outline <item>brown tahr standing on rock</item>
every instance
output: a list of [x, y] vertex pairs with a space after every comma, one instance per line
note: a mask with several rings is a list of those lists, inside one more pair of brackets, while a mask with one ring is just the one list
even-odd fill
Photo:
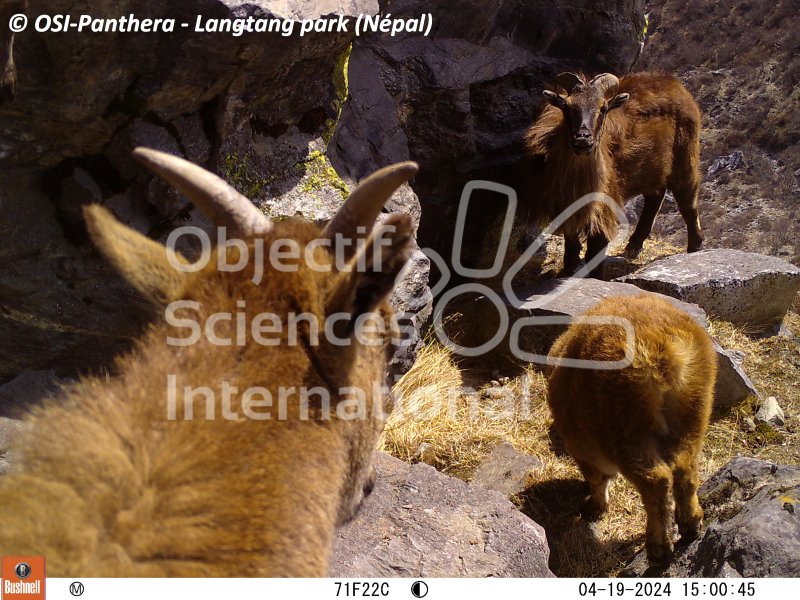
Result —
[[[556, 364], [549, 377], [548, 398], [556, 429], [589, 485], [590, 494], [582, 509], [587, 519], [597, 519], [608, 507], [608, 484], [620, 472], [639, 490], [647, 513], [646, 546], [648, 558], [654, 562], [669, 559], [673, 550], [673, 515], [670, 492], [674, 498], [675, 518], [683, 540], [698, 536], [703, 514], [696, 495], [699, 483], [698, 462], [711, 413], [717, 366], [717, 358], [710, 338], [702, 326], [667, 301], [650, 294], [608, 298], [586, 313], [586, 317], [609, 319], [605, 324], [578, 320], [556, 341], [549, 354]], [[602, 361], [610, 366], [611, 361], [623, 361], [627, 359], [632, 363], [621, 369], [599, 369], [586, 365], [557, 364], [564, 359]]]
[[[548, 90], [544, 92], [548, 104], [524, 137], [528, 156], [523, 166], [531, 197], [526, 206], [531, 220], [545, 227], [581, 197], [591, 193], [604, 193], [622, 208], [626, 200], [640, 194], [644, 195], [644, 208], [636, 228], [627, 245], [627, 255], [636, 257], [650, 233], [666, 191], [671, 189], [688, 230], [688, 252], [699, 251], [703, 240], [699, 218], [701, 112], [691, 94], [675, 77], [657, 73], [638, 73], [619, 78], [607, 72], [590, 79], [576, 73], [561, 73], [556, 80], [557, 87], [566, 91], [565, 95]], [[571, 275], [580, 265], [581, 238], [587, 239], [586, 261], [604, 252], [609, 240], [615, 237], [620, 223], [612, 208], [600, 202], [592, 202], [569, 217], [557, 231], [565, 237], [564, 272]], [[603, 276], [601, 262], [592, 275]]]
[[[216, 176], [177, 157], [139, 148], [135, 157], [169, 181], [248, 248], [250, 259], [239, 269], [242, 247], [220, 245], [203, 269], [191, 273], [175, 267], [163, 246], [117, 222], [102, 206], [85, 209], [88, 230], [95, 244], [129, 283], [160, 306], [167, 306], [164, 321], [154, 324], [129, 354], [117, 359], [114, 376], [82, 379], [61, 401], [51, 400], [28, 418], [29, 426], [13, 448], [12, 472], [0, 478], [0, 555], [46, 555], [48, 574], [56, 577], [245, 576], [326, 576], [335, 526], [351, 518], [373, 483], [373, 453], [384, 422], [386, 360], [396, 329], [387, 299], [411, 251], [412, 231], [408, 215], [391, 215], [375, 227], [376, 218], [394, 190], [418, 171], [414, 163], [399, 163], [371, 174], [352, 194], [324, 230], [301, 220], [271, 221], [249, 201]], [[256, 285], [258, 268], [264, 268], [263, 283]], [[263, 261], [255, 250], [263, 242]]]

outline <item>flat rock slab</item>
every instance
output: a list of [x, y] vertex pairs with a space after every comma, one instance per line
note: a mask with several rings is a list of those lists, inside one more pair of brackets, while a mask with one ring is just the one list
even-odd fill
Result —
[[[574, 317], [581, 315], [605, 298], [617, 295], [638, 295], [644, 291], [633, 285], [616, 281], [609, 282], [589, 278], [585, 279], [556, 279], [546, 280], [516, 291], [516, 296], [525, 302], [518, 306], [507, 304], [502, 309], [509, 311], [511, 332], [520, 319], [533, 316]], [[759, 393], [741, 367], [739, 360], [714, 341], [718, 359], [718, 375], [715, 390], [715, 407], [724, 410], [750, 396], [760, 397]], [[566, 330], [567, 324], [548, 325], [532, 324], [520, 327], [516, 335], [509, 335], [508, 348], [513, 353], [514, 343], [524, 352], [541, 356], [546, 355], [555, 339]], [[476, 320], [476, 342], [487, 341], [498, 328], [498, 308], [484, 298], [479, 308], [480, 317]], [[707, 329], [709, 324], [705, 311], [696, 305], [666, 296], [664, 298], [689, 315]]]
[[4, 474], [9, 469], [8, 451], [13, 441], [22, 429], [22, 422], [17, 420], [0, 417], [0, 475]]
[[736, 457], [700, 486], [699, 496], [706, 515], [705, 522], [707, 526], [701, 537], [687, 545], [676, 547], [675, 558], [668, 568], [656, 571], [648, 566], [644, 553], [640, 553], [626, 569], [624, 574], [636, 576], [707, 577], [800, 577], [800, 466], [785, 466], [745, 457]]
[[376, 457], [378, 481], [371, 495], [366, 499], [357, 516], [337, 532], [330, 571], [331, 577], [553, 577], [548, 567], [549, 550], [543, 528], [524, 515], [500, 493], [468, 484], [440, 473], [424, 463], [410, 465], [380, 452]]
[[657, 292], [700, 306], [710, 315], [738, 325], [747, 325], [761, 329], [773, 329], [780, 324], [800, 288], [800, 268], [776, 257], [730, 249], [716, 249], [687, 254], [679, 254], [656, 261], [631, 274], [618, 279], [646, 290]]
[[527, 489], [527, 483], [530, 476], [534, 471], [542, 466], [541, 461], [531, 455], [518, 451], [511, 443], [503, 442], [495, 447], [477, 469], [471, 483], [480, 487], [497, 491], [507, 496], [518, 494]]

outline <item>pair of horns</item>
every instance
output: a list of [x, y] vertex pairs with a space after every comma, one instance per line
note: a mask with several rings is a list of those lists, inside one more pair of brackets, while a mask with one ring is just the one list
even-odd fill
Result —
[[555, 83], [566, 91], [569, 96], [575, 90], [587, 85], [593, 87], [604, 95], [608, 90], [617, 88], [619, 81], [617, 77], [610, 73], [604, 73], [596, 76], [591, 80], [587, 82], [580, 75], [570, 72], [565, 72], [558, 75], [555, 80]]
[[[234, 235], [246, 236], [270, 233], [275, 224], [246, 198], [218, 176], [182, 158], [151, 149], [139, 147], [133, 151], [134, 158], [167, 181], [196, 205], [217, 225], [229, 228]], [[418, 165], [413, 162], [402, 162], [385, 167], [368, 176], [352, 193], [325, 228], [324, 235], [333, 240], [339, 235], [349, 239], [366, 235], [372, 228], [385, 203], [397, 188], [417, 173]]]

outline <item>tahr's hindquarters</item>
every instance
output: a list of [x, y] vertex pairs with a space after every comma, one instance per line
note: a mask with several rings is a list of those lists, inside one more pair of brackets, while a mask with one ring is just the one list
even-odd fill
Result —
[[584, 504], [584, 517], [597, 519], [608, 507], [608, 484], [620, 472], [639, 490], [647, 515], [646, 548], [650, 561], [664, 560], [672, 554], [673, 497], [675, 518], [682, 538], [689, 539], [698, 535], [703, 515], [697, 497], [699, 481], [698, 462], [711, 411], [717, 362], [711, 339], [702, 327], [667, 301], [649, 294], [632, 297], [610, 297], [585, 314], [593, 321], [582, 322], [580, 317], [555, 343], [550, 353], [551, 359], [576, 359], [609, 362], [630, 360], [630, 364], [621, 369], [579, 368], [556, 363], [548, 381], [548, 400], [556, 427], [570, 455], [574, 458], [590, 488], [590, 494]]

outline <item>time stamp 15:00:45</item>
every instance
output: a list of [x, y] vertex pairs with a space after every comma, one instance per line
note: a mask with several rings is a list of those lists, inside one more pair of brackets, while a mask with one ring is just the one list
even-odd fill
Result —
[[756, 593], [756, 583], [752, 581], [715, 581], [703, 580], [690, 582], [656, 581], [641, 581], [631, 584], [621, 581], [605, 583], [583, 582], [578, 583], [578, 592], [580, 597], [620, 597], [624, 596], [653, 598], [664, 597], [672, 597], [674, 592], [676, 597], [692, 598], [697, 597], [729, 597], [752, 598]]

